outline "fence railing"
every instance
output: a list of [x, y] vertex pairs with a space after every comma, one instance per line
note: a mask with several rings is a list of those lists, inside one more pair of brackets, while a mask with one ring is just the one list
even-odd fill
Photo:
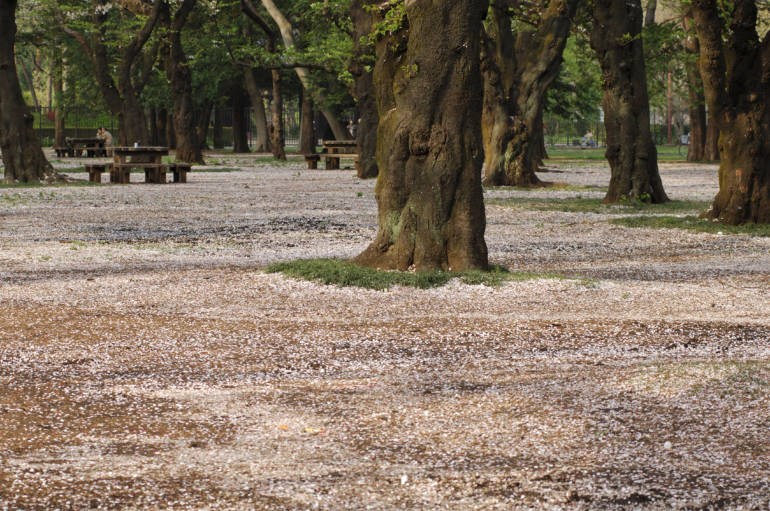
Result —
[[[94, 136], [96, 131], [100, 127], [105, 127], [117, 140], [118, 134], [118, 119], [109, 112], [99, 112], [85, 107], [65, 109], [61, 111], [64, 121], [64, 136], [69, 137], [87, 137]], [[43, 146], [52, 146], [55, 138], [55, 130], [56, 110], [48, 107], [31, 108], [34, 119], [34, 126]], [[284, 109], [284, 130], [286, 145], [293, 146], [298, 144], [300, 127], [299, 112], [290, 106]], [[222, 119], [223, 139], [225, 146], [232, 146], [232, 107], [222, 107]], [[252, 107], [246, 107], [244, 114], [248, 122], [247, 137], [250, 147], [254, 146], [256, 129], [255, 116]], [[213, 116], [212, 114], [207, 137], [209, 146], [213, 145]]]

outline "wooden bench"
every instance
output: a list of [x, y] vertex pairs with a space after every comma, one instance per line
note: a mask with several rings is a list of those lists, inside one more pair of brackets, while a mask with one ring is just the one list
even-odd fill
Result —
[[319, 161], [321, 156], [318, 154], [314, 153], [312, 154], [303, 154], [303, 156], [307, 164], [307, 168], [310, 169], [317, 169], [318, 161]]
[[101, 174], [107, 171], [106, 167], [109, 164], [86, 164], [85, 169], [89, 174], [89, 181], [97, 183], [101, 183]]
[[191, 172], [191, 164], [182, 162], [174, 162], [168, 164], [168, 170], [173, 173], [173, 183], [187, 183], [186, 178], [187, 172]]
[[129, 162], [125, 163], [113, 163], [110, 175], [110, 182], [125, 184], [130, 183], [130, 173], [132, 168], [140, 168], [144, 170], [146, 183], [166, 183], [166, 178], [167, 166], [163, 164], [139, 162]]
[[106, 156], [106, 151], [104, 147], [100, 146], [95, 146], [93, 147], [86, 147], [85, 149], [86, 153], [86, 157]]
[[356, 168], [358, 168], [358, 153], [322, 153], [321, 156], [323, 156], [325, 161], [325, 167], [327, 170], [338, 169], [340, 168], [340, 158], [349, 158], [354, 159], [354, 163]]

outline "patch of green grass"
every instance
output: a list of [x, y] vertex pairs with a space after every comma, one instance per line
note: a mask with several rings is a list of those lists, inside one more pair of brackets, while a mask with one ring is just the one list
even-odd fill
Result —
[[[556, 161], [561, 160], [587, 160], [592, 161], [605, 160], [605, 154], [606, 148], [602, 147], [580, 149], [580, 147], [547, 147], [548, 159], [545, 161], [552, 160]], [[676, 144], [671, 146], [657, 146], [658, 161], [686, 161], [687, 149], [684, 145], [680, 149]]]
[[604, 186], [587, 185], [581, 186], [575, 185], [571, 185], [564, 183], [553, 183], [547, 186], [537, 187], [524, 187], [498, 186], [484, 187], [484, 191], [505, 191], [509, 190], [514, 191], [556, 191], [597, 192], [606, 193], [608, 188]]
[[657, 213], [655, 214], [698, 212], [706, 209], [710, 203], [703, 201], [672, 201], [662, 204], [649, 204], [639, 201], [626, 201], [614, 204], [603, 204], [602, 199], [575, 197], [562, 199], [524, 198], [495, 198], [487, 200], [487, 204], [528, 210], [573, 212], [611, 214], [626, 214], [636, 212]]
[[638, 227], [655, 228], [672, 228], [689, 230], [697, 232], [732, 234], [739, 234], [763, 237], [770, 237], [770, 224], [747, 224], [736, 226], [728, 225], [707, 220], [699, 219], [694, 216], [677, 217], [671, 216], [635, 216], [631, 217], [624, 217], [610, 220], [610, 223], [627, 227], [640, 228]]
[[269, 273], [282, 273], [290, 277], [319, 282], [326, 285], [336, 285], [344, 287], [359, 287], [378, 290], [388, 289], [396, 285], [414, 287], [423, 289], [443, 286], [455, 277], [467, 284], [475, 285], [498, 286], [507, 281], [519, 281], [546, 278], [566, 278], [558, 274], [525, 272], [510, 272], [504, 268], [495, 265], [488, 272], [480, 271], [446, 272], [441, 271], [415, 272], [385, 271], [362, 267], [344, 261], [324, 259], [301, 260], [270, 265], [265, 271]]
[[87, 180], [78, 180], [65, 183], [57, 183], [49, 184], [37, 182], [0, 183], [0, 189], [18, 189], [41, 188], [51, 188], [74, 187], [102, 186], [100, 184], [91, 182]]

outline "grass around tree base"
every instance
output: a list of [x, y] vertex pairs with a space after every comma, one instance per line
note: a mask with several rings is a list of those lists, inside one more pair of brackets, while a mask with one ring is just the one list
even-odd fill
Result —
[[385, 290], [397, 285], [425, 289], [443, 286], [453, 279], [458, 278], [463, 282], [470, 285], [498, 286], [507, 281], [517, 281], [552, 278], [563, 279], [567, 277], [553, 273], [513, 272], [498, 266], [492, 266], [489, 271], [480, 271], [446, 272], [440, 271], [418, 272], [384, 271], [359, 266], [345, 261], [326, 259], [316, 259], [312, 260], [300, 260], [270, 265], [265, 271], [269, 273], [281, 273], [290, 277], [317, 282], [327, 285], [335, 285], [343, 287], [358, 287], [377, 290]]
[[630, 216], [610, 220], [611, 224], [637, 228], [641, 227], [652, 228], [670, 228], [683, 229], [697, 232], [701, 232], [717, 234], [738, 234], [763, 237], [770, 237], [770, 224], [746, 224], [735, 226], [698, 218], [694, 216], [679, 217], [669, 216]]
[[674, 200], [661, 204], [648, 204], [644, 202], [633, 200], [612, 204], [604, 204], [600, 198], [584, 198], [579, 196], [571, 198], [560, 199], [552, 198], [506, 198], [488, 199], [485, 204], [528, 210], [607, 214], [626, 214], [636, 212], [643, 212], [660, 214], [667, 213], [678, 213], [699, 212], [708, 209], [709, 202], [703, 201], [684, 201]]

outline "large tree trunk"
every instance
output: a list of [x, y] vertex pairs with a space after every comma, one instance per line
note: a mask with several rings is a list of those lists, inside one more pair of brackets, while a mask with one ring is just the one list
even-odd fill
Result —
[[44, 156], [38, 137], [33, 128], [34, 119], [23, 99], [14, 59], [14, 47], [16, 31], [15, 12], [17, 4], [16, 0], [0, 0], [0, 148], [4, 165], [4, 181], [10, 183], [17, 181], [25, 182], [61, 179]]
[[603, 202], [612, 203], [628, 198], [659, 203], [668, 201], [658, 170], [656, 149], [651, 134], [649, 120], [649, 107], [642, 41], [640, 34], [642, 26], [642, 11], [640, 0], [596, 0], [594, 4], [594, 26], [590, 42], [598, 56], [602, 71], [603, 99], [607, 137], [606, 155], [611, 167], [610, 185]]
[[511, 21], [507, 2], [494, 2], [490, 11], [483, 63], [484, 77], [484, 104], [482, 117], [485, 151], [484, 185], [533, 186], [542, 184], [535, 173], [544, 154], [542, 143], [542, 116], [546, 90], [559, 74], [563, 52], [577, 5], [577, 0], [554, 0], [543, 11], [536, 30], [520, 30], [516, 35], [512, 33]]
[[374, 48], [366, 45], [362, 42], [362, 38], [370, 34], [376, 18], [370, 6], [374, 0], [354, 0], [351, 7], [351, 16], [354, 27], [354, 50], [349, 69], [354, 78], [353, 89], [353, 94], [356, 99], [359, 113], [357, 144], [359, 158], [358, 163], [358, 177], [363, 179], [377, 177], [378, 171], [376, 159], [377, 137], [377, 128], [379, 121], [379, 117], [374, 89], [373, 74], [367, 67], [366, 62], [374, 57]]
[[167, 134], [168, 126], [167, 128], [167, 123], [169, 115], [166, 108], [158, 109], [155, 121], [156, 125], [156, 129], [158, 133], [158, 146], [170, 146], [169, 141]]
[[757, 32], [757, 8], [754, 0], [734, 0], [728, 23], [720, 17], [715, 0], [693, 0], [692, 5], [694, 20], [701, 46], [700, 64], [707, 104], [720, 133], [720, 148], [719, 191], [706, 216], [729, 224], [756, 223], [770, 223], [770, 138], [768, 131], [770, 124], [770, 39], [767, 34], [762, 41]]
[[269, 132], [267, 126], [267, 119], [262, 90], [259, 86], [256, 75], [257, 70], [252, 68], [248, 68], [244, 70], [244, 80], [255, 116], [255, 143], [254, 152], [269, 152], [271, 149]]
[[166, 68], [173, 105], [174, 128], [176, 135], [176, 159], [184, 162], [204, 164], [197, 128], [195, 109], [193, 101], [192, 78], [187, 57], [182, 46], [181, 32], [195, 4], [195, 0], [184, 0], [169, 22], [168, 42]]
[[248, 120], [246, 116], [246, 104], [244, 94], [240, 89], [233, 92], [232, 102], [233, 110], [232, 117], [233, 153], [246, 153], [250, 152], [248, 144], [247, 132], [248, 128]]
[[280, 160], [286, 160], [285, 147], [285, 140], [283, 122], [283, 100], [280, 81], [280, 72], [275, 69], [271, 71], [272, 79], [272, 100], [270, 104], [271, 115], [270, 136], [270, 142], [273, 158]]
[[302, 88], [300, 102], [301, 106], [300, 129], [300, 135], [298, 149], [299, 154], [312, 154], [316, 152], [316, 139], [313, 121], [314, 115], [312, 100], [309, 93]]
[[412, 267], [419, 271], [435, 269], [451, 270], [486, 269], [488, 265], [486, 244], [484, 240], [485, 216], [480, 178], [482, 155], [480, 131], [481, 88], [479, 62], [479, 39], [482, 17], [486, 10], [486, 0], [413, 0], [405, 4], [409, 27], [377, 43], [377, 61], [374, 80], [380, 117], [377, 157], [380, 172], [376, 186], [379, 214], [379, 231], [373, 243], [355, 259], [356, 263], [377, 268], [406, 270]]

